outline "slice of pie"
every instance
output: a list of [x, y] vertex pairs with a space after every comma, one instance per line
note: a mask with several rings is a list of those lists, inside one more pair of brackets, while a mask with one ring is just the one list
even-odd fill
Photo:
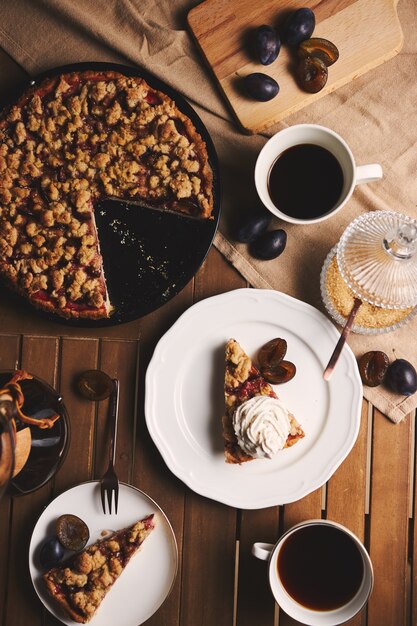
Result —
[[59, 566], [51, 569], [43, 575], [49, 593], [71, 619], [79, 623], [86, 623], [90, 621], [114, 583], [123, 572], [131, 558], [137, 553], [141, 545], [155, 527], [154, 515], [152, 514], [129, 527], [115, 532], [106, 538], [94, 543]]
[[209, 219], [213, 210], [213, 176], [205, 143], [193, 123], [165, 93], [151, 87], [144, 79], [110, 71], [83, 71], [63, 74], [46, 80], [32, 87], [12, 106], [0, 116], [0, 274], [12, 288], [28, 299], [36, 307], [63, 317], [95, 319], [109, 317], [112, 308], [107, 290], [94, 212], [102, 199], [115, 198], [126, 202], [139, 203], [146, 207]]
[[[252, 361], [236, 340], [231, 339], [227, 342], [225, 355], [226, 361], [224, 389], [226, 410], [222, 419], [225, 461], [229, 463], [241, 463], [253, 460], [255, 457], [243, 449], [239, 444], [235, 431], [233, 420], [236, 410], [246, 402], [254, 398], [263, 396], [278, 399], [277, 395], [271, 385], [266, 381]], [[289, 433], [286, 439], [284, 447], [290, 447], [304, 437], [303, 430], [292, 414], [288, 412], [289, 426]]]

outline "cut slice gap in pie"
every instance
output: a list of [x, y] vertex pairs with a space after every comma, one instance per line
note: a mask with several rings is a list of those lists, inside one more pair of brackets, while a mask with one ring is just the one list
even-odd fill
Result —
[[101, 246], [104, 251], [111, 251], [111, 255], [103, 254], [103, 264], [111, 302], [115, 309], [113, 314], [116, 320], [133, 306], [138, 310], [148, 312], [155, 301], [164, 302], [177, 291], [183, 279], [202, 257], [205, 253], [212, 228], [210, 221], [147, 208], [138, 203], [132, 208], [129, 203], [107, 199], [100, 203], [95, 212], [95, 218]]
[[86, 623], [90, 621], [115, 582], [123, 573], [130, 560], [139, 550], [142, 544], [155, 527], [155, 521], [153, 513], [129, 527], [115, 532], [109, 536], [92, 544], [60, 565], [49, 570], [43, 576], [49, 594], [61, 608], [70, 618], [79, 623]]
[[[231, 339], [226, 343], [225, 360], [225, 379], [224, 384], [225, 406], [225, 413], [222, 419], [225, 462], [239, 464], [258, 458], [251, 449], [251, 454], [240, 445], [235, 431], [234, 420], [237, 410], [255, 398], [269, 398], [278, 400], [278, 397], [271, 385], [266, 381], [245, 351], [236, 340]], [[279, 400], [280, 410], [287, 414], [289, 422], [289, 431], [283, 444], [284, 449], [290, 447], [304, 437], [304, 431], [293, 415], [287, 411]]]

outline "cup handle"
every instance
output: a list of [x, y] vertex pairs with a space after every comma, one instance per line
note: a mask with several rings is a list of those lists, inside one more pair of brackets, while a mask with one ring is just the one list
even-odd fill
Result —
[[268, 560], [272, 551], [274, 547], [274, 544], [258, 542], [253, 544], [252, 549], [252, 554], [257, 558], [263, 560]]
[[379, 164], [370, 164], [364, 165], [356, 166], [356, 184], [360, 184], [372, 182], [381, 179], [383, 175], [382, 168]]

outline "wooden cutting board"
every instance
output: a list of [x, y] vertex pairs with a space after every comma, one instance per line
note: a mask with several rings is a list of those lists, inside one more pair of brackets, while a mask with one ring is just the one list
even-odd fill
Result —
[[[190, 11], [188, 15], [189, 26], [235, 115], [243, 128], [250, 132], [259, 132], [317, 100], [392, 57], [401, 50], [403, 36], [396, 9], [399, 0], [210, 0], [206, 0]], [[339, 60], [329, 68], [329, 77], [326, 85], [318, 94], [309, 94], [301, 90], [296, 84], [293, 73], [293, 54], [283, 45], [276, 61], [267, 67], [253, 59], [249, 42], [255, 28], [263, 24], [280, 26], [290, 11], [302, 7], [309, 7], [315, 12], [316, 24], [313, 36], [329, 39], [338, 47], [340, 54]], [[241, 89], [242, 78], [253, 72], [263, 72], [273, 77], [280, 84], [280, 93], [270, 102], [258, 102], [245, 96]]]

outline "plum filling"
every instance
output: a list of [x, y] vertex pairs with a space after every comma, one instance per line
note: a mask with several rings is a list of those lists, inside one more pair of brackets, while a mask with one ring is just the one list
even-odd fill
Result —
[[245, 381], [240, 385], [236, 387], [226, 387], [225, 392], [230, 395], [234, 395], [242, 402], [255, 396], [259, 395], [268, 395], [271, 397], [275, 397], [275, 393], [273, 391], [267, 394], [265, 394], [265, 389], [267, 384], [261, 376], [257, 375], [258, 376], [252, 377]]
[[[96, 307], [87, 303], [85, 299], [83, 299], [79, 301], [67, 301], [65, 308], [72, 311], [78, 311], [78, 312], [90, 310], [105, 309], [105, 303], [100, 307]], [[44, 290], [40, 290], [35, 292], [31, 296], [31, 298], [36, 301], [46, 302], [50, 302], [54, 303], [57, 299], [52, 297], [48, 291]]]
[[153, 91], [149, 91], [147, 95], [145, 96], [145, 100], [147, 103], [152, 105], [161, 104], [162, 101], [160, 97], [154, 92]]

